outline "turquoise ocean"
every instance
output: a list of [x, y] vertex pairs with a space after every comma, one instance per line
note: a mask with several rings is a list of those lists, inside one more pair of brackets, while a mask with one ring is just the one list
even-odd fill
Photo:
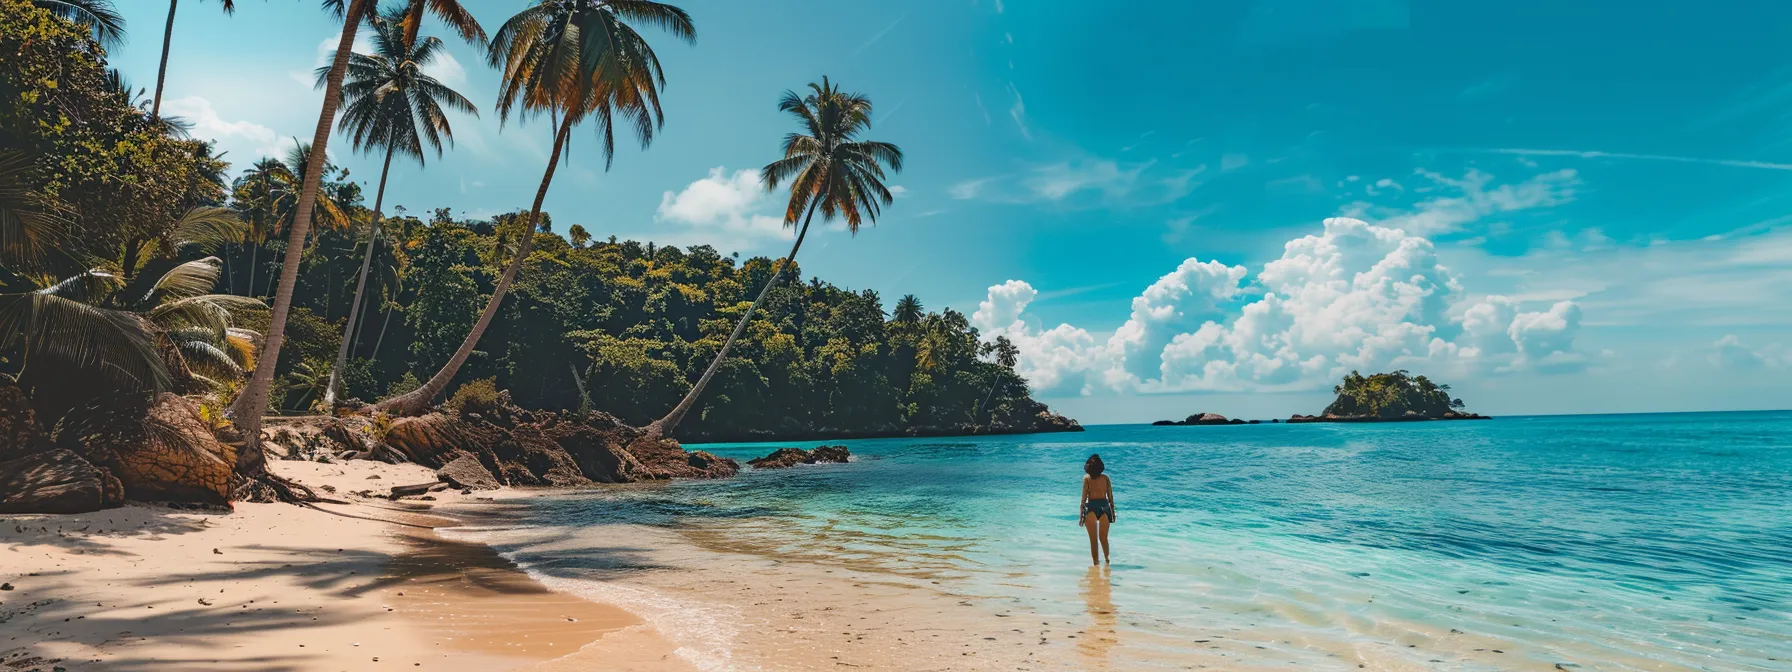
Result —
[[[1337, 667], [1339, 651], [1373, 644], [1411, 653], [1411, 663], [1423, 670], [1436, 647], [1401, 644], [1455, 637], [1505, 656], [1455, 669], [1680, 670], [1792, 670], [1792, 411], [1499, 418], [1488, 421], [1387, 424], [1271, 424], [1206, 427], [1096, 426], [1076, 434], [837, 441], [855, 454], [853, 463], [745, 472], [735, 479], [532, 499], [530, 519], [564, 527], [615, 520], [700, 532], [737, 550], [931, 579], [970, 593], [1004, 597], [1048, 616], [1082, 617], [1090, 610], [1087, 537], [1075, 523], [1082, 465], [1088, 454], [1101, 454], [1115, 483], [1118, 520], [1112, 531], [1113, 566], [1098, 598], [1119, 629], [1152, 647], [1194, 647], [1212, 632], [1244, 639], [1266, 658], [1309, 670]], [[785, 444], [712, 444], [701, 448], [744, 461]]]

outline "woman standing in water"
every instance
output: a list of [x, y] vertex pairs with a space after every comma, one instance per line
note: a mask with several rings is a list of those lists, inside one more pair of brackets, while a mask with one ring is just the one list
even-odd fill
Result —
[[1105, 468], [1100, 456], [1093, 453], [1085, 463], [1086, 475], [1083, 482], [1079, 516], [1079, 524], [1085, 527], [1089, 536], [1092, 564], [1098, 565], [1109, 556], [1108, 530], [1115, 518], [1115, 510], [1111, 479], [1104, 474]]

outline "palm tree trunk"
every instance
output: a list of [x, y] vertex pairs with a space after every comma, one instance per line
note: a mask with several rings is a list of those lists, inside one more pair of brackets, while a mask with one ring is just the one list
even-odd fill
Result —
[[581, 404], [580, 411], [585, 411], [590, 410], [592, 403], [583, 382], [582, 377], [577, 368], [573, 363], [569, 361], [568, 366], [581, 399]]
[[259, 247], [259, 243], [250, 243], [249, 248], [250, 255], [247, 288], [245, 296], [255, 297], [255, 279], [256, 267], [259, 261], [258, 257]]
[[378, 239], [384, 191], [394, 151], [388, 148], [381, 174], [366, 251], [360, 271], [356, 289], [335, 363], [331, 370], [324, 397], [325, 407], [334, 407], [340, 379], [339, 374], [346, 365], [355, 333], [375, 246]]
[[172, 30], [174, 25], [178, 0], [168, 0], [170, 5], [165, 27], [164, 40], [161, 53], [156, 85], [152, 106], [151, 119], [152, 124], [159, 119], [159, 111], [163, 96], [165, 77], [171, 42]]
[[382, 326], [373, 351], [370, 353], [369, 360], [377, 359], [378, 353], [383, 343], [383, 340], [390, 322], [390, 318], [392, 313], [392, 304], [388, 303], [385, 308]]
[[421, 414], [429, 407], [434, 398], [443, 392], [469, 356], [494, 318], [522, 265], [531, 252], [541, 208], [560, 159], [572, 121], [563, 119], [557, 127], [549, 162], [534, 200], [530, 214], [513, 258], [506, 268], [494, 292], [470, 333], [445, 365], [430, 379], [416, 390], [382, 401], [374, 406], [374, 410], [396, 416], [409, 416]]
[[685, 416], [719, 369], [730, 348], [742, 334], [754, 313], [781, 277], [794, 263], [794, 259], [805, 237], [820, 198], [812, 199], [802, 226], [790, 252], [781, 267], [774, 269], [774, 274], [749, 307], [713, 361], [687, 395], [664, 417], [650, 425], [647, 429], [649, 438], [660, 438], [670, 435]]
[[353, 44], [369, 0], [351, 0], [344, 16], [344, 24], [331, 68], [294, 218], [292, 223], [262, 351], [253, 375], [233, 407], [233, 419], [243, 440], [235, 471], [248, 479], [266, 479], [266, 460], [260, 436], [263, 415], [266, 411], [299, 269], [301, 259], [327, 156], [326, 150], [341, 98], [340, 90]]

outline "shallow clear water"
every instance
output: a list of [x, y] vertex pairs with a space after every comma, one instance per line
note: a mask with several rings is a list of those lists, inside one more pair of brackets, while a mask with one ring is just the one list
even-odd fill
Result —
[[[858, 458], [853, 464], [746, 473], [733, 479], [541, 501], [540, 518], [573, 525], [594, 515], [695, 530], [742, 550], [925, 576], [985, 594], [1013, 597], [1042, 613], [1075, 616], [1089, 611], [1087, 537], [1075, 523], [1083, 458], [1100, 452], [1116, 485], [1112, 590], [1098, 597], [1119, 613], [1119, 627], [1158, 634], [1154, 646], [1178, 646], [1215, 631], [1252, 641], [1277, 660], [1327, 669], [1341, 652], [1376, 646], [1421, 665], [1446, 649], [1502, 648], [1499, 665], [1465, 663], [1451, 669], [1546, 669], [1568, 660], [1588, 669], [1792, 670], [1792, 412], [1514, 418], [1472, 422], [1369, 425], [1271, 425], [1204, 427], [1097, 426], [1084, 433], [1002, 437], [844, 441]], [[769, 444], [702, 447], [741, 460], [770, 452]]]

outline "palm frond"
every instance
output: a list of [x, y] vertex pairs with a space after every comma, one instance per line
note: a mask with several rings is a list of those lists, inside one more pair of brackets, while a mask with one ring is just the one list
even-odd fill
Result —
[[[168, 330], [195, 328], [205, 329], [224, 339], [237, 324], [267, 311], [267, 306], [258, 299], [233, 295], [207, 294], [163, 302], [150, 309], [146, 314], [147, 319], [158, 328]], [[248, 336], [255, 333], [244, 331]]]
[[24, 376], [30, 376], [34, 362], [45, 361], [67, 365], [77, 370], [93, 372], [116, 383], [141, 389], [162, 390], [169, 386], [170, 380], [149, 325], [136, 315], [127, 312], [102, 308], [49, 293], [31, 292], [20, 294], [0, 295], [0, 348], [17, 348], [24, 353]]
[[70, 246], [73, 215], [70, 209], [54, 200], [43, 197], [33, 189], [34, 157], [22, 151], [0, 151], [0, 263], [21, 270], [33, 270], [41, 267], [52, 254], [63, 253]]
[[34, 5], [49, 12], [58, 17], [76, 23], [83, 23], [89, 26], [95, 40], [108, 50], [115, 49], [122, 44], [125, 36], [125, 23], [122, 15], [118, 13], [111, 0], [33, 0]]
[[248, 226], [233, 209], [222, 207], [201, 206], [188, 210], [175, 225], [171, 237], [176, 246], [195, 246], [208, 253], [226, 244], [239, 244], [244, 241]]
[[215, 287], [222, 272], [222, 261], [216, 257], [208, 257], [180, 264], [160, 277], [142, 300], [142, 305], [154, 307], [169, 301], [173, 301], [205, 295]]
[[243, 377], [243, 370], [226, 350], [214, 345], [209, 338], [209, 334], [198, 330], [185, 332], [172, 332], [168, 335], [171, 341], [189, 368], [207, 377], [215, 379], [235, 379]]

